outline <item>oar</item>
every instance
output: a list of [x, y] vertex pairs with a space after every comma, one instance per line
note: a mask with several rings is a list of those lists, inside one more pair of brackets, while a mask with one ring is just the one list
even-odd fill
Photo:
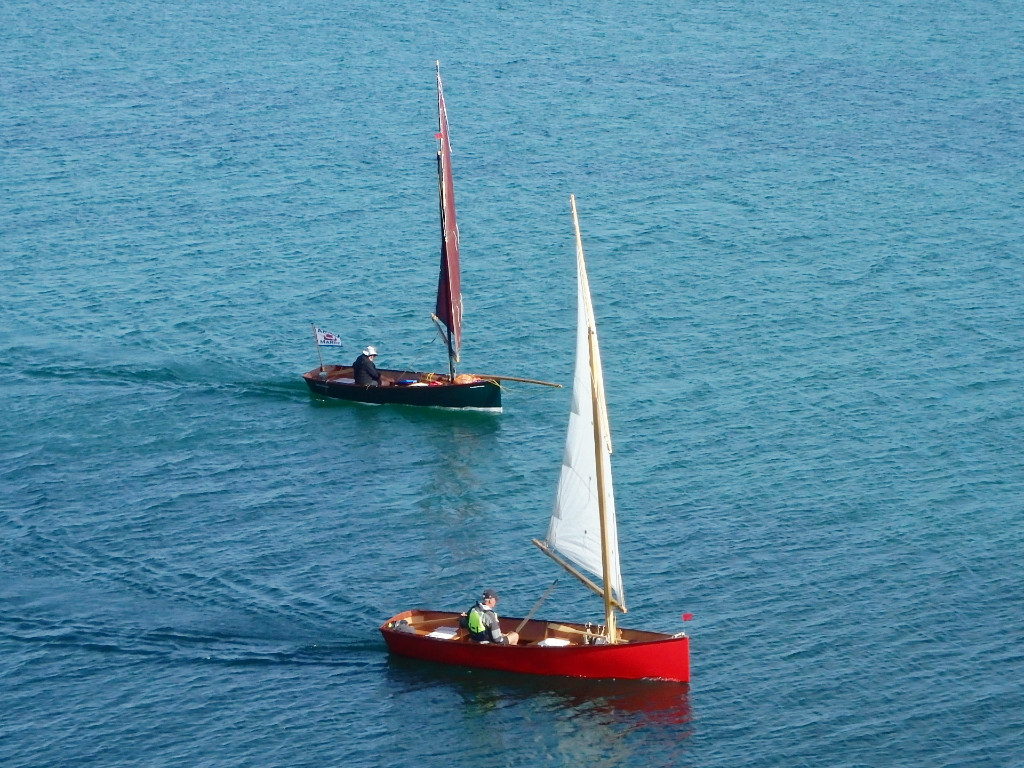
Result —
[[546, 600], [556, 585], [558, 580], [557, 577], [534, 605], [530, 611], [517, 627], [515, 631], [518, 634], [528, 622], [540, 607]]
[[535, 384], [558, 388], [562, 388], [562, 384], [555, 383], [518, 377], [506, 376], [500, 376], [480, 374], [471, 374], [479, 378], [497, 381], [510, 381]]

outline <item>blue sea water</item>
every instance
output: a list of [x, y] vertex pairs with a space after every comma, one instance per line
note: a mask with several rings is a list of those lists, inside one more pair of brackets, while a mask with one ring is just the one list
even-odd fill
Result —
[[[0, 766], [353, 766], [473, 764], [575, 766], [1024, 766], [1024, 603], [1020, 565], [1024, 539], [1024, 6], [1000, 0], [637, 2], [220, 2], [5, 0], [0, 18]], [[501, 416], [316, 402], [299, 377], [317, 363], [309, 322], [339, 333], [347, 347], [325, 355], [347, 363], [368, 342], [381, 348], [380, 363], [443, 370], [445, 356], [430, 323], [437, 264], [434, 59], [441, 60], [454, 145], [466, 315], [463, 370], [570, 382], [575, 318], [574, 249], [568, 194], [577, 195], [608, 383], [628, 625], [692, 635], [691, 685], [561, 682], [436, 667], [389, 658], [376, 626], [407, 606], [464, 609], [484, 585], [501, 590], [503, 613], [522, 616], [559, 573], [528, 541], [546, 531], [568, 411], [569, 391], [508, 384]], [[562, 578], [541, 617], [599, 619], [600, 602]]]

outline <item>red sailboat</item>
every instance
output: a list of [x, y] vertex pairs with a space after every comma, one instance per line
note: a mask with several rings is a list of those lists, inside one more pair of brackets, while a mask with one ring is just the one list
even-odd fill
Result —
[[[448, 355], [448, 374], [394, 369], [381, 369], [381, 386], [368, 387], [355, 384], [353, 368], [349, 365], [324, 365], [321, 355], [320, 366], [302, 375], [311, 392], [323, 397], [377, 404], [394, 403], [398, 404], [501, 411], [501, 388], [498, 382], [504, 380], [543, 384], [548, 383], [514, 377], [458, 373], [455, 366], [460, 360], [463, 306], [460, 279], [459, 232], [456, 220], [455, 197], [448, 120], [438, 61], [437, 63], [438, 127], [437, 161], [441, 234], [441, 258], [434, 319], [446, 344]], [[323, 332], [313, 325], [319, 356]]]
[[[473, 642], [460, 624], [461, 614], [417, 609], [398, 613], [379, 628], [391, 653], [441, 663], [522, 673], [590, 678], [653, 679], [689, 682], [689, 637], [683, 632], [674, 635], [617, 627], [617, 613], [626, 611], [620, 568], [616, 518], [610, 465], [611, 443], [599, 349], [575, 201], [571, 198], [577, 250], [578, 294], [578, 330], [572, 406], [555, 505], [545, 540], [533, 543], [604, 599], [605, 625], [531, 619], [533, 612], [524, 619], [506, 618], [500, 621], [503, 633], [518, 631], [519, 644], [507, 645]], [[601, 579], [598, 584], [587, 573]]]

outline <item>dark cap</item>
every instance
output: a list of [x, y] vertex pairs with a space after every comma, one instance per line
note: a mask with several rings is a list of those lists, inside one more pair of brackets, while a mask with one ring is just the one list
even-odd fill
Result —
[[484, 590], [483, 595], [483, 600], [490, 599], [498, 599], [498, 593], [494, 590], [489, 588]]

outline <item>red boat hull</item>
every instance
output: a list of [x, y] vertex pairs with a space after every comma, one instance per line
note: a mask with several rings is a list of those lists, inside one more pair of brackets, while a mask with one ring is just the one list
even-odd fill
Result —
[[[464, 630], [449, 638], [439, 636], [457, 630], [460, 614], [434, 611], [412, 610], [397, 614], [379, 627], [390, 652], [397, 655], [446, 664], [526, 674], [598, 679], [654, 679], [689, 683], [689, 639], [685, 634], [673, 635], [625, 629], [620, 630], [624, 642], [615, 645], [586, 643], [586, 625], [561, 622], [531, 620], [520, 631], [520, 644], [515, 646], [476, 643], [468, 639]], [[522, 620], [504, 617], [501, 622], [503, 632], [514, 631]], [[544, 645], [545, 642], [570, 642], [566, 645]]]

